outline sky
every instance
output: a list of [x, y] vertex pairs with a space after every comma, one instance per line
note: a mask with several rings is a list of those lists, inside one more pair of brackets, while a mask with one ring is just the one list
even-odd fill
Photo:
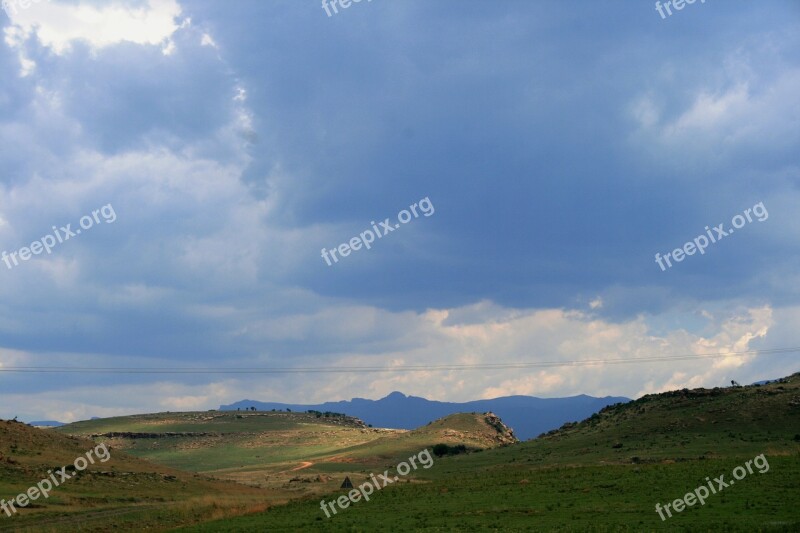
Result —
[[[393, 391], [439, 400], [462, 401], [519, 394], [544, 397], [621, 395], [631, 397], [678, 388], [710, 387], [782, 377], [800, 370], [800, 209], [800, 3], [792, 0], [707, 0], [659, 11], [652, 1], [378, 0], [324, 7], [318, 0], [43, 0], [8, 2], [0, 13], [0, 347], [0, 418], [65, 421], [154, 411], [211, 409], [242, 399], [310, 404], [359, 397], [378, 399]], [[216, 369], [207, 373], [115, 373], [88, 369]], [[267, 368], [333, 370], [323, 372], [255, 373]]]

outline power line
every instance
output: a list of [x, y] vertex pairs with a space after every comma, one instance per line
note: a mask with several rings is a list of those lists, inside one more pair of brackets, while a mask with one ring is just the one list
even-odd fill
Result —
[[753, 355], [767, 355], [800, 352], [800, 347], [792, 347], [732, 352], [701, 354], [685, 354], [673, 356], [652, 356], [622, 359], [591, 359], [564, 361], [549, 361], [522, 363], [501, 363], [422, 365], [326, 367], [259, 367], [241, 368], [219, 367], [138, 367], [64, 367], [24, 366], [0, 367], [0, 372], [19, 373], [86, 373], [109, 374], [279, 374], [401, 372], [454, 371], [554, 367], [582, 366], [614, 364], [632, 364], [636, 363], [682, 361]]

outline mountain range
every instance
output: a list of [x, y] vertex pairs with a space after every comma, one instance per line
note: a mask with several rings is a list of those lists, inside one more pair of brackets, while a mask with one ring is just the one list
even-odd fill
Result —
[[435, 401], [413, 396], [408, 396], [400, 392], [394, 392], [378, 400], [358, 398], [312, 405], [292, 404], [246, 400], [220, 406], [220, 410], [246, 410], [254, 407], [260, 411], [279, 410], [336, 412], [359, 418], [367, 423], [377, 427], [404, 429], [414, 429], [451, 414], [469, 412], [493, 412], [514, 430], [515, 436], [521, 440], [530, 439], [548, 431], [558, 428], [567, 422], [580, 421], [592, 415], [608, 405], [629, 402], [629, 398], [608, 396], [600, 398], [584, 395], [561, 398], [541, 398], [519, 395], [460, 403]]

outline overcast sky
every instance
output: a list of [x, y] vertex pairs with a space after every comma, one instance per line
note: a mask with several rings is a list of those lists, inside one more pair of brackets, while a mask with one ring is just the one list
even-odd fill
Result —
[[[662, 17], [652, 1], [580, 1], [365, 0], [328, 14], [318, 0], [137, 0], [125, 1], [51, 0], [0, 11], [0, 251], [18, 254], [0, 265], [0, 370], [21, 367], [335, 367], [526, 363], [722, 353], [800, 347], [800, 3], [791, 0], [695, 2]], [[712, 386], [780, 377], [800, 370], [797, 352], [627, 364], [412, 372], [182, 375], [0, 372], [0, 418], [68, 420], [152, 411], [208, 409], [244, 398], [302, 403], [363, 397], [377, 399], [393, 391], [454, 402], [501, 396], [638, 395], [674, 388]], [[373, 242], [329, 263], [321, 255], [360, 234], [421, 201], [432, 208]], [[683, 245], [723, 224], [727, 233], [736, 214], [740, 228], [702, 251]], [[47, 251], [22, 249], [70, 224], [72, 230], [88, 227]]]

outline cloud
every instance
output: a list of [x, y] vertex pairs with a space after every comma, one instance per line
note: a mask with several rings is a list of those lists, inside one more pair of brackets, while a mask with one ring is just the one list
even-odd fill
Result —
[[566, 380], [564, 376], [554, 371], [539, 371], [533, 375], [520, 378], [514, 378], [503, 381], [499, 386], [486, 388], [481, 395], [481, 398], [488, 399], [513, 395], [539, 396], [548, 394], [564, 384]]
[[235, 385], [234, 381], [224, 380], [204, 385], [188, 385], [166, 380], [159, 380], [151, 383], [134, 385], [119, 383], [115, 386], [116, 394], [111, 393], [108, 387], [100, 385], [44, 391], [33, 397], [22, 394], [8, 394], [3, 397], [19, 406], [20, 418], [29, 421], [35, 419], [57, 420], [63, 422], [71, 422], [88, 419], [94, 416], [101, 417], [121, 416], [141, 412], [130, 408], [125, 399], [135, 397], [141, 398], [138, 408], [151, 412], [191, 410], [204, 410], [209, 405], [216, 405], [228, 396], [230, 387]]
[[[688, 166], [704, 168], [726, 168], [732, 164], [740, 164], [744, 152], [749, 157], [763, 158], [768, 155], [773, 161], [790, 160], [793, 148], [800, 140], [795, 124], [798, 119], [797, 107], [800, 102], [800, 68], [784, 53], [798, 37], [765, 32], [760, 40], [745, 36], [741, 44], [721, 57], [718, 65], [713, 66], [707, 76], [691, 80], [681, 78], [669, 80], [659, 92], [647, 89], [633, 99], [628, 110], [639, 128], [632, 137], [635, 143], [646, 145], [653, 156], [681, 153], [681, 158], [663, 157], [663, 163], [686, 170]], [[670, 93], [682, 95], [678, 101]]]
[[33, 35], [45, 46], [59, 56], [68, 53], [75, 41], [85, 42], [94, 50], [124, 42], [144, 45], [165, 46], [178, 27], [175, 20], [182, 12], [177, 0], [147, 0], [144, 5], [118, 1], [96, 4], [83, 0], [76, 5], [56, 2], [38, 2], [26, 9], [13, 7], [8, 13], [14, 26], [6, 32], [6, 43], [19, 46], [21, 40]]
[[[469, 315], [477, 308], [486, 307], [486, 302], [463, 308], [428, 311], [414, 315], [372, 311], [380, 320], [363, 323], [366, 309], [337, 308], [335, 313], [343, 323], [360, 323], [361, 331], [340, 332], [327, 314], [310, 314], [305, 317], [306, 327], [317, 332], [315, 337], [305, 339], [305, 348], [328, 344], [331, 350], [322, 358], [318, 352], [313, 362], [296, 361], [229, 359], [209, 365], [219, 367], [264, 366], [324, 366], [338, 369], [363, 366], [387, 366], [522, 363], [565, 363], [561, 366], [495, 369], [398, 372], [204, 376], [160, 376], [158, 383], [149, 383], [147, 376], [130, 376], [127, 383], [104, 385], [105, 377], [94, 375], [80, 376], [81, 385], [56, 385], [57, 393], [44, 384], [36, 402], [25, 408], [57, 418], [98, 412], [119, 414], [125, 411], [126, 397], [148, 398], [144, 403], [151, 409], [208, 409], [248, 397], [265, 401], [314, 402], [365, 396], [379, 398], [394, 390], [435, 399], [457, 401], [521, 394], [549, 397], [582, 394], [636, 396], [676, 388], [725, 385], [732, 379], [748, 382], [740, 376], [778, 376], [785, 357], [749, 355], [641, 363], [575, 365], [575, 361], [632, 360], [657, 356], [700, 355], [748, 351], [770, 339], [770, 328], [798, 311], [761, 308], [729, 310], [724, 316], [710, 321], [704, 335], [677, 328], [665, 335], [654, 332], [645, 317], [625, 322], [601, 320], [579, 311], [494, 309], [481, 323], [448, 320], [447, 316]], [[28, 356], [28, 365], [58, 365], [66, 356]], [[126, 363], [131, 366], [176, 366], [134, 357]], [[273, 324], [304, 323], [300, 316], [288, 321], [278, 316]], [[64, 395], [70, 396], [70, 403], [61, 405], [55, 400]], [[9, 391], [1, 397], [12, 402], [16, 395]], [[114, 395], [115, 400], [104, 403], [107, 395]], [[186, 361], [189, 366], [198, 366], [199, 361]]]
[[[704, 10], [667, 27], [651, 10], [624, 10], [607, 26], [572, 31], [585, 20], [607, 15], [607, 7], [595, 2], [577, 12], [564, 5], [509, 2], [490, 12], [477, 4], [453, 12], [431, 2], [376, 3], [333, 20], [317, 6], [291, 2], [279, 10], [265, 2], [153, 1], [85, 2], [40, 3], [5, 20], [0, 67], [0, 250], [12, 251], [111, 202], [119, 218], [11, 271], [0, 270], [0, 328], [3, 364], [86, 366], [318, 366], [513, 363], [704, 353], [751, 347], [797, 345], [799, 293], [795, 266], [800, 232], [796, 113], [800, 83], [795, 31], [785, 6], [766, 10], [755, 4]], [[539, 367], [485, 371], [260, 376], [130, 376], [74, 375], [0, 375], [5, 401], [36, 395], [28, 410], [67, 416], [215, 406], [241, 396], [300, 401], [382, 395], [396, 389], [440, 399], [467, 399], [503, 394], [637, 394], [670, 386], [776, 377], [795, 369], [784, 356], [607, 366]], [[748, 228], [669, 272], [661, 272], [652, 259], [761, 200], [769, 208], [769, 221]], [[437, 214], [332, 267], [326, 266], [318, 250], [337, 245], [427, 195]], [[695, 20], [704, 32], [680, 33]], [[691, 54], [674, 54], [676, 40]]]

